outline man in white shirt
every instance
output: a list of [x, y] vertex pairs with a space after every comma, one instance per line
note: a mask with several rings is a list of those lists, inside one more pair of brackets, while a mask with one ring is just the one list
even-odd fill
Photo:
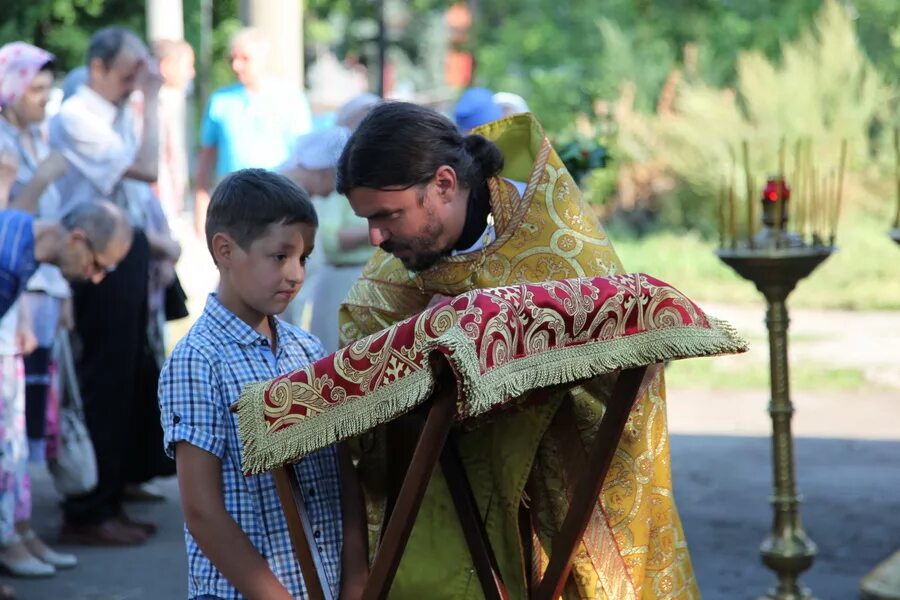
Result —
[[[96, 489], [84, 496], [66, 498], [64, 505], [65, 518], [61, 538], [70, 543], [117, 545], [142, 544], [155, 530], [154, 525], [132, 521], [122, 511], [124, 485], [135, 480], [133, 455], [136, 438], [156, 433], [160, 437], [156, 451], [163, 453], [159, 425], [145, 415], [147, 401], [154, 403], [158, 372], [148, 354], [148, 287], [151, 257], [177, 260], [180, 248], [161, 231], [157, 219], [161, 211], [149, 186], [158, 176], [158, 92], [162, 81], [145, 45], [134, 33], [122, 27], [108, 27], [93, 34], [87, 53], [87, 80], [62, 106], [50, 125], [51, 145], [64, 156], [70, 167], [57, 184], [62, 193], [63, 208], [74, 202], [108, 199], [123, 209], [136, 231], [131, 250], [115, 271], [98, 286], [73, 286], [75, 326], [83, 348], [78, 367], [87, 424], [95, 447], [100, 477]], [[141, 126], [138, 130], [128, 101], [136, 90], [142, 92], [144, 104]]]
[[[58, 188], [65, 190], [64, 204], [95, 199], [98, 195], [111, 199], [124, 177], [145, 182], [155, 182], [158, 172], [158, 112], [156, 108], [161, 79], [143, 43], [131, 32], [123, 28], [106, 28], [94, 35], [88, 53], [88, 80], [61, 107], [50, 126], [51, 144], [61, 152], [72, 166], [58, 182]], [[143, 93], [145, 106], [142, 128], [144, 134], [138, 141], [132, 113], [125, 104], [137, 88]]]

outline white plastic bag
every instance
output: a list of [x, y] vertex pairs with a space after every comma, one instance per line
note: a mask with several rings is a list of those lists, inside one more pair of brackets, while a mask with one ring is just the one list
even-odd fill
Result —
[[48, 461], [48, 468], [53, 478], [56, 490], [63, 496], [78, 496], [91, 491], [97, 485], [98, 477], [96, 457], [89, 433], [85, 424], [80, 392], [76, 375], [69, 336], [68, 332], [62, 331], [56, 338], [57, 363], [60, 371], [59, 400], [59, 446], [56, 458]]

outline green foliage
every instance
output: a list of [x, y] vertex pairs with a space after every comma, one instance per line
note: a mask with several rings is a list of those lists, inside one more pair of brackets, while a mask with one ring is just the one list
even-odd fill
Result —
[[145, 30], [145, 16], [143, 4], [127, 0], [6, 0], [3, 4], [3, 18], [0, 24], [0, 44], [18, 40], [28, 41], [55, 53], [60, 70], [68, 70], [82, 64], [90, 36], [97, 29], [114, 24], [126, 26], [140, 33]]
[[853, 5], [855, 12], [857, 28], [864, 48], [878, 70], [893, 84], [900, 84], [900, 4], [894, 0], [853, 0]]
[[733, 82], [735, 58], [745, 49], [756, 49], [769, 57], [777, 56], [780, 40], [796, 36], [818, 7], [821, 0], [744, 0], [735, 3], [712, 0], [612, 0], [603, 3], [601, 11], [596, 3], [547, 0], [482, 0], [479, 4], [477, 40], [474, 45], [480, 82], [492, 87], [522, 93], [551, 132], [563, 128], [576, 112], [591, 113], [593, 103], [597, 98], [614, 99], [623, 83], [631, 81], [637, 86], [636, 108], [647, 111], [654, 107], [663, 82], [678, 62], [685, 44], [695, 44], [698, 56], [690, 72], [717, 86]]
[[[722, 390], [740, 390], [767, 389], [770, 383], [770, 371], [768, 363], [743, 361], [739, 363], [717, 360], [702, 359], [674, 361], [666, 367], [666, 383], [674, 389], [704, 388]], [[842, 391], [858, 391], [871, 388], [862, 369], [849, 367], [836, 368], [832, 365], [806, 361], [798, 361], [797, 365], [791, 365], [791, 386], [794, 391], [821, 391], [831, 393]], [[765, 344], [764, 339], [756, 343]]]
[[605, 168], [599, 168], [589, 171], [583, 178], [580, 184], [583, 194], [585, 200], [588, 204], [600, 206], [607, 205], [613, 196], [618, 183], [618, 172], [613, 161]]
[[[0, 27], [0, 44], [24, 39], [56, 54], [59, 71], [66, 71], [82, 64], [90, 37], [96, 30], [109, 25], [127, 26], [143, 37], [146, 27], [145, 3], [128, 0], [36, 0], [22, 1], [6, 0], [3, 4], [4, 15]], [[212, 11], [212, 36], [210, 45], [212, 61], [208, 84], [215, 88], [233, 80], [228, 61], [228, 43], [231, 36], [241, 25], [239, 18], [239, 0], [210, 0]], [[201, 0], [183, 0], [185, 37], [201, 57], [202, 31]]]
[[[205, 42], [209, 44], [210, 60], [208, 80], [203, 82], [206, 90], [214, 89], [234, 80], [228, 61], [230, 37], [242, 26], [240, 19], [239, 0], [208, 0], [211, 7], [211, 38], [207, 40], [203, 39], [202, 0], [183, 0], [183, 7], [185, 26], [185, 38], [193, 47], [198, 58], [198, 67], [201, 67], [202, 54], [201, 50]], [[198, 76], [203, 74], [198, 68]]]
[[570, 173], [577, 182], [589, 171], [605, 167], [608, 159], [607, 149], [596, 138], [586, 140], [576, 140], [556, 145], [556, 151]]
[[771, 61], [755, 50], [738, 57], [736, 90], [719, 89], [704, 82], [685, 83], [679, 91], [675, 116], [637, 120], [637, 127], [622, 127], [627, 144], [665, 164], [682, 183], [663, 215], [669, 224], [698, 227], [708, 232], [714, 231], [718, 199], [723, 182], [734, 176], [739, 198], [746, 188], [740, 148], [746, 139], [750, 150], [750, 168], [757, 194], [765, 176], [778, 170], [778, 151], [782, 136], [788, 141], [786, 168], [789, 175], [794, 161], [794, 139], [810, 138], [816, 165], [827, 168], [837, 167], [841, 139], [849, 140], [848, 172], [860, 172], [870, 158], [869, 131], [886, 111], [891, 93], [865, 55], [850, 17], [841, 5], [829, 0], [815, 19], [814, 27], [794, 41], [783, 44], [781, 61]]
[[[590, 113], [595, 98], [615, 98], [623, 81], [633, 81], [639, 86], [638, 105], [646, 110], [653, 107], [658, 91], [674, 63], [674, 50], [670, 43], [639, 31], [626, 31], [610, 19], [598, 18], [596, 7], [588, 3], [553, 3], [553, 7], [521, 7], [507, 13], [503, 1], [484, 3], [476, 50], [477, 80], [495, 89], [514, 92], [523, 95], [549, 131], [560, 131], [568, 126], [577, 112]], [[532, 0], [525, 5], [547, 5], [546, 0]]]

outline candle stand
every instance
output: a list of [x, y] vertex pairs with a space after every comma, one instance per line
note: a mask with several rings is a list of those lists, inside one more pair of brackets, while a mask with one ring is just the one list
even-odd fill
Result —
[[[772, 457], [774, 492], [771, 498], [774, 513], [772, 529], [760, 546], [762, 562], [777, 575], [777, 583], [760, 600], [814, 600], [810, 591], [799, 583], [799, 575], [812, 566], [818, 548], [802, 528], [799, 516], [800, 497], [797, 491], [791, 423], [794, 411], [790, 396], [788, 345], [789, 320], [787, 299], [800, 280], [808, 276], [836, 250], [835, 242], [840, 213], [847, 153], [847, 140], [841, 142], [837, 170], [826, 171], [816, 163], [810, 140], [797, 140], [790, 187], [785, 176], [785, 138], [779, 146], [777, 173], [768, 177], [760, 198], [756, 196], [748, 142], [744, 140], [741, 151], [746, 189], [743, 206], [738, 206], [734, 166], [726, 188], [719, 195], [720, 246], [716, 255], [742, 277], [754, 283], [766, 301], [766, 322], [769, 340], [771, 397], [768, 409], [772, 422]], [[739, 212], [745, 212], [746, 220], [738, 224]], [[757, 217], [757, 202], [761, 202], [761, 216]]]
[[762, 598], [776, 600], [812, 600], [812, 594], [798, 582], [799, 574], [811, 567], [816, 553], [816, 546], [803, 530], [799, 517], [800, 498], [796, 490], [795, 472], [791, 421], [794, 410], [790, 397], [788, 358], [788, 328], [789, 320], [786, 302], [788, 296], [797, 284], [833, 253], [834, 248], [826, 246], [805, 246], [781, 248], [772, 247], [721, 249], [717, 252], [718, 257], [744, 278], [752, 281], [765, 298], [767, 304], [766, 323], [769, 334], [771, 399], [768, 410], [772, 420], [772, 455], [774, 474], [774, 494], [772, 498], [774, 517], [772, 531], [760, 546], [763, 563], [775, 572], [778, 578], [777, 586]]

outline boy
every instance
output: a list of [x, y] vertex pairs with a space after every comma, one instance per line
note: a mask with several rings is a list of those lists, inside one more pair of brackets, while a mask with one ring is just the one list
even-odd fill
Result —
[[[303, 284], [305, 262], [312, 249], [318, 219], [306, 192], [281, 175], [259, 169], [245, 169], [229, 175], [215, 188], [206, 219], [206, 242], [221, 275], [217, 293], [210, 294], [204, 312], [174, 350], [163, 369], [159, 386], [159, 399], [167, 453], [176, 460], [180, 493], [186, 522], [190, 599], [247, 599], [284, 600], [307, 597], [271, 474], [245, 477], [240, 468], [240, 444], [236, 417], [229, 410], [247, 383], [266, 380], [304, 366], [325, 354], [315, 337], [273, 317], [284, 310]], [[337, 595], [340, 585], [341, 527], [340, 488], [334, 447], [309, 456], [296, 465], [328, 578], [323, 582]]]

